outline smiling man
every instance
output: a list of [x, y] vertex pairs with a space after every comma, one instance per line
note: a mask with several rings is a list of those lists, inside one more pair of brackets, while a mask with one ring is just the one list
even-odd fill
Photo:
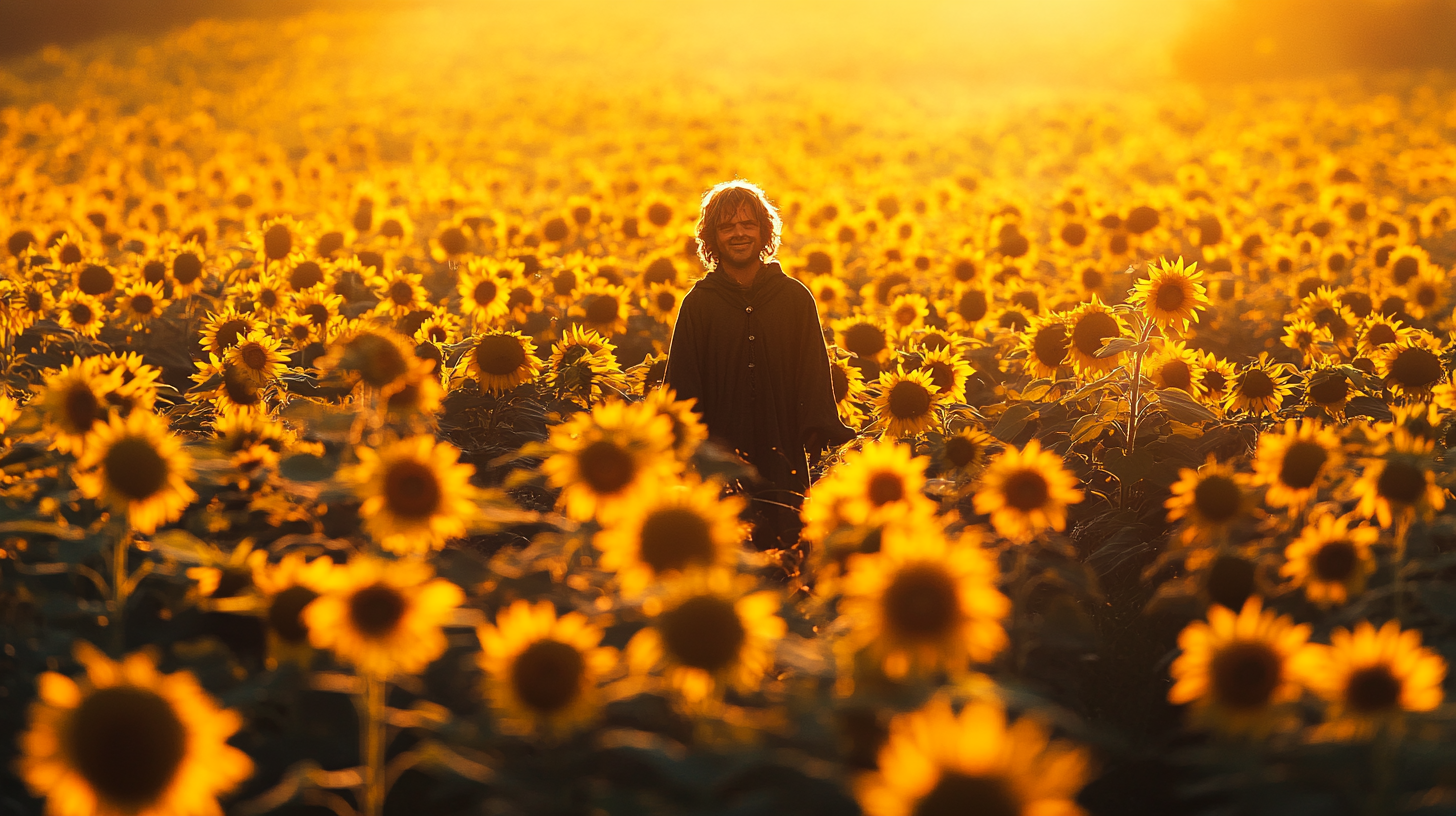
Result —
[[808, 455], [848, 441], [856, 435], [838, 419], [828, 356], [813, 294], [802, 283], [786, 275], [774, 258], [780, 242], [782, 221], [762, 190], [746, 181], [736, 180], [717, 184], [705, 194], [697, 227], [698, 255], [709, 272], [685, 295], [672, 336], [665, 380], [681, 399], [694, 399], [712, 438], [741, 456], [758, 471], [759, 481], [746, 487], [752, 499], [755, 546], [761, 549], [792, 547], [799, 539], [799, 506], [810, 483]]

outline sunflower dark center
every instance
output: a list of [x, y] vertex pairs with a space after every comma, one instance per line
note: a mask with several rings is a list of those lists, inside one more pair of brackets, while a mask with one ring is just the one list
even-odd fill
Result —
[[1310, 397], [1316, 404], [1328, 406], [1338, 405], [1346, 401], [1350, 392], [1350, 383], [1342, 374], [1325, 378], [1311, 385], [1309, 391]]
[[75, 768], [103, 800], [123, 810], [138, 811], [148, 808], [162, 796], [174, 779], [185, 758], [188, 738], [187, 728], [170, 702], [152, 691], [130, 686], [115, 686], [94, 691], [70, 714], [63, 739], [64, 748]]
[[1200, 516], [1214, 524], [1226, 523], [1236, 517], [1242, 504], [1242, 495], [1239, 485], [1224, 475], [1210, 475], [1200, 480], [1193, 491], [1194, 505]]
[[1245, 372], [1241, 380], [1239, 392], [1241, 396], [1249, 399], [1258, 400], [1268, 399], [1275, 394], [1275, 382], [1269, 374], [1259, 369], [1252, 369]]
[[254, 371], [261, 371], [268, 365], [268, 351], [260, 344], [253, 341], [244, 345], [240, 350], [240, 356], [246, 367]]
[[1068, 352], [1068, 332], [1066, 326], [1060, 323], [1055, 323], [1044, 326], [1036, 332], [1032, 344], [1032, 350], [1039, 362], [1047, 368], [1054, 368], [1065, 363]]
[[1390, 325], [1383, 323], [1375, 323], [1366, 334], [1366, 342], [1373, 346], [1380, 347], [1394, 343], [1398, 339], [1394, 329]]
[[330, 313], [327, 307], [321, 303], [313, 303], [304, 307], [300, 312], [309, 319], [310, 324], [316, 327], [322, 327], [326, 325], [330, 317]]
[[285, 589], [275, 595], [267, 610], [267, 621], [271, 629], [285, 642], [291, 644], [300, 644], [307, 641], [308, 631], [302, 615], [303, 610], [319, 595], [313, 590], [299, 584]]
[[1166, 388], [1176, 388], [1192, 392], [1192, 370], [1184, 360], [1171, 360], [1164, 363], [1159, 369], [1159, 374]]
[[136, 294], [131, 301], [131, 307], [133, 312], [140, 315], [150, 315], [153, 311], [155, 307], [155, 301], [150, 295], [144, 294]]
[[972, 775], [950, 771], [942, 771], [940, 778], [932, 789], [915, 804], [912, 816], [1008, 816], [1020, 816], [1024, 810], [1022, 800], [1006, 778], [993, 775]]
[[931, 394], [922, 384], [909, 380], [902, 380], [892, 387], [888, 400], [889, 411], [895, 417], [901, 419], [915, 419], [923, 417], [929, 412], [931, 405]]
[[975, 441], [963, 436], [957, 436], [949, 438], [945, 445], [945, 456], [956, 468], [963, 468], [974, 462], [980, 454], [982, 449]]
[[856, 323], [846, 330], [844, 336], [845, 348], [860, 358], [872, 358], [881, 353], [886, 347], [886, 339], [884, 333], [876, 326], [866, 323]]
[[219, 349], [225, 349], [235, 345], [242, 337], [248, 326], [246, 321], [239, 319], [230, 319], [221, 324], [216, 331], [214, 345]]
[[1402, 255], [1393, 263], [1392, 270], [1394, 282], [1398, 285], [1403, 285], [1411, 278], [1418, 274], [1420, 267], [1419, 259], [1410, 255]]
[[69, 387], [64, 395], [63, 412], [66, 423], [78, 433], [89, 431], [102, 414], [102, 404], [91, 388], [83, 383], [76, 383]]
[[133, 501], [142, 501], [156, 494], [166, 485], [170, 470], [168, 462], [148, 439], [138, 437], [126, 436], [113, 443], [103, 459], [106, 481], [110, 489]]
[[710, 522], [699, 513], [687, 507], [665, 507], [650, 513], [642, 525], [640, 532], [639, 556], [657, 574], [673, 571], [680, 571], [690, 566], [711, 564], [714, 559], [715, 550]]
[[957, 302], [956, 310], [966, 322], [973, 323], [985, 317], [989, 308], [987, 296], [983, 291], [976, 289], [968, 289], [961, 294]]
[[732, 664], [737, 658], [746, 638], [746, 631], [736, 609], [731, 601], [713, 596], [697, 596], [688, 599], [675, 608], [663, 614], [659, 628], [665, 648], [677, 661], [686, 666], [712, 672], [720, 670]]
[[526, 707], [543, 714], [555, 713], [568, 706], [580, 696], [585, 668], [585, 662], [580, 652], [574, 646], [549, 638], [535, 641], [518, 654], [511, 667], [510, 682], [517, 697]]
[[1268, 644], [1258, 641], [1237, 641], [1218, 650], [1210, 662], [1209, 675], [1212, 698], [1220, 704], [1239, 709], [1258, 709], [1268, 704], [1281, 679], [1283, 666], [1281, 657]]
[[1351, 673], [1345, 691], [1345, 700], [1350, 709], [1358, 713], [1367, 715], [1391, 711], [1397, 707], [1402, 689], [1402, 683], [1391, 671], [1389, 666], [1381, 664], [1362, 668]]
[[324, 276], [320, 265], [314, 261], [304, 261], [295, 266], [289, 276], [289, 284], [295, 290], [304, 290], [320, 284], [324, 281]]
[[407, 281], [400, 280], [394, 282], [390, 287], [389, 291], [390, 299], [400, 305], [408, 305], [414, 302], [414, 289]]
[[1427, 482], [1425, 471], [1408, 461], [1388, 461], [1378, 477], [1376, 485], [1377, 494], [1389, 501], [1404, 505], [1414, 505], [1426, 490]]
[[509, 335], [488, 335], [478, 342], [476, 350], [476, 364], [484, 374], [496, 376], [507, 376], [513, 374], [527, 362], [525, 350], [518, 339]]
[[265, 256], [271, 260], [280, 260], [286, 257], [292, 249], [293, 243], [293, 235], [285, 224], [274, 224], [266, 230], [263, 237]]
[[1167, 312], [1179, 310], [1188, 298], [1184, 288], [1184, 284], [1180, 281], [1169, 281], [1158, 286], [1155, 297], [1155, 305], [1157, 309]]
[[1045, 477], [1035, 469], [1018, 469], [1006, 478], [1002, 490], [1007, 505], [1020, 512], [1028, 512], [1045, 507], [1050, 497], [1050, 487]]
[[1314, 442], [1301, 440], [1293, 443], [1286, 450], [1278, 475], [1279, 481], [1290, 488], [1301, 490], [1309, 488], [1319, 476], [1330, 455], [1323, 446]]
[[80, 247], [74, 244], [68, 244], [63, 246], [60, 252], [60, 259], [63, 264], [72, 264], [81, 262], [83, 256]]
[[1075, 247], [1081, 246], [1085, 242], [1088, 233], [1086, 227], [1079, 223], [1074, 222], [1064, 225], [1060, 232], [1061, 239], [1070, 246]]
[[495, 300], [498, 294], [499, 288], [493, 281], [487, 280], [483, 280], [476, 284], [472, 292], [473, 298], [477, 304], [488, 304]]
[[457, 255], [463, 253], [467, 248], [467, 239], [464, 233], [459, 227], [451, 226], [442, 231], [439, 236], [440, 247], [449, 255]]
[[223, 375], [223, 388], [229, 399], [236, 405], [251, 406], [261, 401], [262, 395], [244, 368], [230, 363], [224, 366]]
[[633, 481], [636, 475], [637, 467], [634, 459], [628, 451], [610, 440], [598, 440], [584, 447], [578, 455], [578, 465], [583, 479], [593, 491], [599, 494], [612, 494], [620, 491]]
[[1326, 582], [1342, 583], [1352, 576], [1358, 561], [1358, 555], [1355, 547], [1349, 540], [1335, 540], [1324, 543], [1311, 560], [1312, 571], [1319, 580]]
[[1399, 350], [1391, 364], [1388, 379], [1403, 388], [1424, 388], [1434, 383], [1441, 378], [1443, 371], [1439, 357], [1434, 353], [1426, 349], [1418, 347], [1412, 347]]
[[115, 283], [115, 278], [112, 272], [105, 267], [97, 264], [93, 264], [85, 267], [79, 274], [77, 278], [77, 286], [79, 290], [88, 295], [99, 296], [111, 291]]
[[961, 618], [959, 594], [953, 577], [938, 565], [920, 564], [907, 567], [897, 573], [886, 588], [882, 600], [882, 611], [888, 628], [892, 630], [894, 637], [920, 641], [942, 638], [950, 634]]
[[615, 322], [619, 316], [619, 305], [615, 297], [603, 295], [592, 299], [586, 309], [585, 315], [588, 322], [594, 324], [607, 324]]
[[672, 217], [672, 209], [666, 204], [659, 202], [655, 202], [647, 208], [645, 214], [647, 219], [650, 223], [659, 228], [664, 227], [669, 223]]
[[367, 638], [380, 639], [392, 634], [406, 612], [406, 598], [396, 589], [380, 582], [354, 592], [349, 601], [349, 617], [353, 627]]
[[1072, 331], [1072, 342], [1078, 351], [1089, 357], [1094, 356], [1102, 347], [1107, 339], [1118, 336], [1120, 332], [1115, 318], [1105, 312], [1093, 311], [1086, 314], [1076, 321]]
[[344, 357], [347, 366], [358, 372], [365, 383], [373, 388], [381, 388], [391, 384], [408, 371], [408, 362], [397, 346], [386, 338], [372, 333], [365, 333], [354, 338], [347, 344]]
[[878, 471], [868, 481], [866, 492], [867, 498], [876, 507], [902, 500], [905, 496], [905, 487], [903, 478], [897, 473], [886, 471]]
[[76, 302], [71, 305], [68, 311], [70, 318], [76, 325], [83, 326], [87, 325], [92, 322], [94, 316], [94, 312], [89, 306], [84, 303]]
[[389, 465], [385, 473], [383, 493], [390, 512], [404, 518], [417, 520], [429, 517], [438, 510], [442, 497], [441, 485], [434, 471], [428, 464], [412, 460], [402, 460]]

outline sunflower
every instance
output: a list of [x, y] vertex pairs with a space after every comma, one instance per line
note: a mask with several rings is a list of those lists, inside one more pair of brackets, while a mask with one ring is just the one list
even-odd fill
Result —
[[289, 553], [276, 563], [269, 563], [267, 550], [259, 550], [251, 553], [248, 559], [253, 585], [263, 596], [262, 613], [268, 632], [270, 665], [275, 666], [282, 661], [306, 665], [312, 654], [304, 610], [327, 590], [338, 567], [329, 557], [316, 557], [309, 561], [302, 553]]
[[1077, 794], [1092, 774], [1086, 750], [1064, 740], [1050, 740], [1047, 728], [1024, 716], [1008, 727], [1005, 711], [998, 703], [980, 700], [969, 702], [956, 715], [946, 697], [939, 694], [917, 712], [897, 716], [890, 722], [888, 739], [878, 753], [877, 771], [858, 780], [856, 797], [867, 816], [951, 816], [974, 813], [989, 816], [1079, 816], [1085, 812], [1076, 804]]
[[1377, 372], [1395, 395], [1407, 398], [1429, 395], [1432, 389], [1446, 377], [1447, 373], [1440, 358], [1443, 352], [1441, 343], [1428, 333], [1418, 330], [1414, 330], [1403, 339], [1384, 348], [1375, 357]]
[[428, 310], [430, 306], [427, 293], [422, 284], [422, 275], [400, 269], [392, 269], [375, 274], [369, 282], [370, 287], [379, 299], [371, 314], [397, 319], [417, 311]]
[[1316, 367], [1309, 372], [1305, 396], [1306, 402], [1338, 420], [1344, 419], [1344, 410], [1350, 399], [1362, 394], [1349, 375], [1338, 367]]
[[819, 274], [808, 280], [807, 285], [813, 295], [817, 305], [821, 322], [828, 320], [831, 316], [842, 313], [848, 308], [848, 287], [837, 276], [830, 274]]
[[976, 476], [985, 462], [991, 450], [1000, 444], [993, 437], [978, 428], [968, 427], [941, 438], [938, 445], [932, 447], [932, 472], [945, 477], [964, 479]]
[[524, 600], [517, 600], [497, 614], [495, 624], [482, 624], [476, 629], [482, 650], [477, 659], [486, 676], [486, 695], [504, 732], [519, 734], [542, 733], [552, 736], [567, 734], [590, 723], [599, 713], [603, 700], [599, 679], [611, 672], [618, 659], [616, 649], [599, 646], [604, 633], [577, 611], [558, 617], [549, 599], [533, 605]]
[[860, 314], [835, 321], [832, 325], [836, 335], [837, 345], [851, 353], [861, 360], [881, 361], [891, 352], [889, 334], [879, 322], [867, 315]]
[[680, 461], [685, 461], [689, 459], [701, 443], [707, 439], [708, 431], [699, 414], [694, 410], [695, 400], [678, 400], [673, 389], [665, 387], [659, 387], [648, 392], [641, 402], [669, 420], [672, 426], [673, 450]]
[[841, 357], [836, 347], [830, 354], [830, 368], [831, 380], [838, 416], [847, 426], [858, 429], [867, 416], [859, 405], [868, 391], [863, 375], [858, 366], [854, 365], [847, 356]]
[[922, 673], [944, 670], [957, 677], [967, 673], [970, 661], [989, 662], [1007, 643], [1002, 621], [1010, 610], [1010, 601], [995, 587], [1000, 574], [994, 558], [986, 553], [974, 528], [950, 542], [928, 516], [917, 523], [885, 526], [879, 552], [850, 554], [842, 588], [844, 596], [839, 610], [853, 623], [854, 636], [841, 641], [849, 656], [867, 646], [873, 649], [887, 677], [899, 679], [912, 670]]
[[1406, 301], [1411, 315], [1418, 319], [1439, 319], [1445, 311], [1447, 296], [1450, 285], [1447, 272], [1432, 264], [1405, 284]]
[[1378, 313], [1371, 313], [1358, 324], [1357, 331], [1357, 345], [1356, 350], [1358, 355], [1373, 360], [1389, 347], [1400, 344], [1415, 331], [1404, 325], [1399, 319]]
[[1319, 649], [1320, 660], [1309, 676], [1309, 687], [1329, 703], [1332, 721], [1321, 729], [1322, 733], [1345, 738], [1361, 738], [1370, 736], [1383, 727], [1398, 727], [1404, 712], [1434, 711], [1444, 700], [1443, 683], [1447, 670], [1445, 659], [1432, 650], [1421, 646], [1421, 631], [1402, 630], [1394, 619], [1377, 629], [1369, 621], [1360, 621], [1352, 631], [1337, 627], [1331, 634], [1331, 646]]
[[929, 314], [929, 301], [924, 295], [913, 293], [904, 293], [896, 296], [886, 311], [887, 322], [891, 331], [900, 332], [921, 328]]
[[165, 421], [150, 411], [135, 411], [125, 418], [113, 416], [106, 424], [99, 424], [86, 439], [83, 453], [72, 470], [73, 479], [83, 495], [108, 506], [117, 514], [126, 514], [130, 528], [149, 535], [160, 525], [176, 520], [197, 495], [187, 482], [192, 476], [192, 460], [169, 430]]
[[200, 243], [195, 239], [190, 239], [183, 242], [175, 244], [166, 250], [165, 256], [173, 288], [173, 296], [177, 298], [187, 297], [201, 290], [206, 283], [207, 257]]
[[155, 318], [160, 316], [167, 308], [169, 301], [164, 297], [161, 284], [136, 282], [127, 286], [122, 297], [118, 299], [117, 310], [120, 317], [128, 324], [138, 328], [144, 328]]
[[[468, 356], [469, 364], [468, 371], [476, 377], [482, 389], [497, 395], [506, 393], [536, 378], [542, 370], [542, 363], [536, 354], [535, 344], [528, 338], [518, 332], [498, 330], [482, 335], [473, 341], [474, 348]], [[459, 376], [465, 376], [464, 372], [457, 369]]]
[[540, 467], [550, 484], [562, 490], [558, 502], [572, 519], [583, 521], [622, 510], [643, 491], [674, 470], [676, 458], [671, 455], [672, 437], [670, 420], [648, 406], [611, 400], [588, 412], [580, 412], [568, 420], [551, 428], [547, 447], [551, 453]]
[[117, 270], [107, 263], [98, 259], [74, 265], [72, 275], [72, 284], [76, 289], [92, 296], [105, 298], [113, 293], [120, 278]]
[[99, 358], [93, 357], [82, 359], [78, 357], [48, 378], [35, 400], [40, 409], [47, 436], [51, 438], [50, 447], [62, 453], [82, 453], [87, 436], [98, 423], [104, 423], [112, 411], [107, 397], [122, 386], [121, 373], [102, 369]]
[[386, 560], [358, 556], [334, 571], [324, 592], [304, 608], [303, 617], [313, 647], [332, 650], [339, 659], [354, 665], [360, 673], [383, 679], [399, 674], [418, 674], [445, 651], [447, 643], [442, 627], [465, 597], [459, 586], [437, 577], [427, 563], [417, 560]]
[[560, 339], [555, 345], [551, 355], [547, 362], [547, 367], [553, 371], [558, 371], [589, 353], [599, 353], [611, 358], [615, 365], [616, 346], [595, 330], [578, 324], [564, 330]]
[[20, 739], [21, 756], [16, 769], [33, 794], [47, 799], [46, 812], [55, 816], [159, 816], [182, 813], [222, 813], [216, 798], [234, 789], [251, 775], [254, 766], [247, 754], [227, 744], [243, 723], [234, 710], [220, 708], [188, 671], [160, 674], [150, 654], [141, 651], [114, 662], [85, 642], [76, 644], [75, 655], [87, 674], [80, 682], [56, 672], [43, 672], [37, 680], [38, 698], [30, 707], [28, 728]]
[[894, 372], [884, 372], [879, 376], [878, 394], [874, 399], [876, 421], [884, 426], [884, 436], [899, 438], [913, 437], [939, 423], [939, 407], [945, 399], [945, 394], [936, 387], [931, 372], [923, 370], [906, 371], [902, 366]]
[[509, 311], [508, 300], [510, 294], [509, 275], [502, 277], [500, 265], [490, 259], [472, 258], [466, 264], [465, 271], [461, 274], [457, 290], [461, 299], [461, 313], [471, 318], [476, 326], [490, 326]]
[[57, 304], [58, 323], [61, 327], [94, 340], [105, 324], [110, 311], [99, 299], [76, 290], [68, 290], [62, 294]]
[[1246, 517], [1252, 504], [1246, 489], [1249, 480], [1247, 475], [1236, 473], [1230, 465], [1220, 465], [1210, 456], [1208, 462], [1199, 469], [1182, 468], [1179, 472], [1179, 481], [1170, 487], [1172, 495], [1165, 503], [1168, 522], [1182, 521], [1181, 537], [1183, 541], [1190, 544], [1200, 538], [1218, 538], [1223, 536], [1231, 526]]
[[982, 477], [981, 484], [974, 497], [975, 513], [991, 515], [991, 522], [997, 533], [1016, 541], [1027, 541], [1048, 527], [1061, 532], [1065, 527], [1067, 505], [1081, 502], [1084, 493], [1077, 487], [1078, 479], [1064, 468], [1061, 457], [1051, 451], [1042, 450], [1038, 440], [1032, 439], [1021, 450], [1008, 446], [990, 462]]
[[1261, 353], [1258, 359], [1237, 371], [1229, 385], [1224, 400], [1224, 406], [1227, 411], [1244, 411], [1256, 416], [1277, 411], [1284, 401], [1295, 389], [1289, 382], [1288, 365], [1273, 362], [1266, 353]]
[[1318, 518], [1305, 525], [1298, 538], [1286, 547], [1281, 575], [1289, 577], [1294, 585], [1302, 587], [1306, 598], [1312, 603], [1324, 607], [1343, 604], [1364, 590], [1366, 579], [1376, 569], [1370, 546], [1379, 539], [1379, 529], [1365, 525], [1350, 528], [1346, 519], [1322, 513]]
[[1262, 601], [1255, 596], [1248, 598], [1239, 614], [1218, 604], [1209, 608], [1207, 622], [1195, 621], [1183, 629], [1178, 640], [1181, 653], [1170, 668], [1174, 684], [1167, 698], [1174, 704], [1192, 703], [1195, 722], [1228, 733], [1266, 733], [1284, 724], [1284, 707], [1300, 698], [1303, 683], [1318, 660], [1318, 651], [1308, 644], [1309, 625], [1295, 625], [1291, 619], [1262, 609]]
[[331, 275], [332, 268], [327, 268], [317, 260], [302, 258], [295, 255], [288, 258], [284, 268], [280, 273], [280, 278], [290, 292], [294, 295], [311, 292], [319, 293], [329, 290], [335, 282]]
[[55, 304], [49, 282], [42, 281], [31, 283], [17, 282], [10, 297], [11, 305], [10, 309], [12, 326], [11, 333], [22, 332], [32, 326], [38, 321], [51, 317]]
[[843, 461], [812, 486], [803, 505], [804, 538], [817, 542], [839, 527], [871, 528], [912, 517], [929, 515], [935, 507], [924, 495], [926, 458], [914, 456], [911, 446], [889, 438], [867, 440], [861, 450], [848, 452]]
[[316, 363], [322, 371], [340, 371], [358, 387], [376, 391], [386, 397], [405, 385], [413, 369], [427, 365], [425, 361], [415, 356], [413, 344], [395, 332], [385, 329], [357, 326], [343, 328], [326, 355]]
[[1113, 354], [1098, 358], [1098, 354], [1109, 341], [1125, 335], [1123, 322], [1094, 295], [1090, 300], [1071, 312], [1067, 318], [1071, 340], [1070, 344], [1071, 362], [1079, 374], [1088, 376], [1107, 371], [1116, 366], [1121, 354]]
[[1433, 459], [1434, 441], [1417, 437], [1404, 429], [1395, 429], [1388, 438], [1380, 442], [1372, 457], [1365, 459], [1363, 472], [1352, 487], [1352, 494], [1360, 499], [1355, 512], [1364, 517], [1378, 519], [1381, 527], [1388, 528], [1398, 521], [1404, 524], [1414, 517], [1428, 519], [1445, 506], [1445, 491], [1437, 485]]
[[219, 413], [235, 411], [257, 411], [267, 409], [271, 393], [270, 389], [255, 382], [251, 376], [239, 366], [221, 359], [215, 355], [209, 355], [208, 362], [198, 362], [199, 369], [191, 377], [197, 385], [188, 394], [188, 399], [195, 402], [206, 401], [211, 403]]
[[628, 319], [632, 312], [632, 300], [626, 287], [597, 281], [580, 288], [570, 313], [578, 318], [582, 325], [607, 337], [626, 332]]
[[1330, 356], [1334, 352], [1333, 339], [1328, 330], [1319, 328], [1311, 321], [1296, 317], [1286, 327], [1282, 340], [1285, 346], [1300, 353], [1306, 364], [1323, 360]]
[[1237, 368], [1232, 362], [1219, 357], [1211, 353], [1205, 352], [1199, 361], [1199, 366], [1195, 374], [1195, 382], [1201, 393], [1207, 400], [1217, 403], [1221, 403], [1233, 385], [1237, 377]]
[[326, 342], [331, 338], [333, 329], [340, 319], [344, 301], [341, 295], [329, 292], [316, 290], [296, 294], [291, 297], [289, 321], [298, 320], [309, 328], [306, 337], [293, 336], [294, 343], [301, 347], [310, 342]]
[[765, 671], [772, 665], [774, 646], [787, 630], [784, 621], [777, 615], [781, 602], [776, 591], [768, 590], [745, 594], [748, 578], [722, 569], [687, 572], [673, 581], [661, 603], [652, 605], [651, 624], [634, 635], [626, 648], [627, 663], [635, 674], [645, 674], [665, 664], [668, 681], [689, 705], [699, 705], [728, 686], [742, 692], [758, 690]]
[[390, 443], [377, 451], [366, 446], [355, 448], [359, 463], [340, 473], [340, 480], [351, 484], [362, 503], [359, 510], [366, 530], [385, 550], [398, 554], [423, 554], [443, 548], [447, 540], [465, 535], [467, 523], [476, 513], [470, 480], [476, 470], [472, 465], [460, 463], [458, 449], [446, 442], [438, 442], [431, 436], [417, 436]]
[[1287, 420], [1281, 434], [1268, 429], [1260, 435], [1254, 467], [1254, 482], [1268, 486], [1264, 500], [1270, 507], [1288, 507], [1292, 515], [1313, 500], [1321, 484], [1327, 481], [1330, 474], [1338, 470], [1343, 458], [1341, 440], [1335, 432], [1312, 421], [1299, 422]]
[[259, 328], [251, 331], [227, 351], [225, 358], [226, 362], [234, 367], [256, 385], [261, 386], [274, 381], [287, 372], [288, 355], [282, 348], [281, 341], [272, 337], [265, 329]]
[[200, 332], [200, 341], [204, 350], [221, 358], [225, 357], [228, 350], [249, 334], [262, 326], [251, 314], [241, 313], [231, 306], [218, 313], [209, 313]]
[[615, 347], [593, 330], [577, 325], [564, 332], [547, 363], [551, 387], [562, 395], [588, 405], [600, 399], [619, 397], [629, 392], [630, 385], [615, 355]]
[[1203, 273], [1197, 269], [1196, 262], [1185, 267], [1182, 256], [1172, 263], [1161, 257], [1156, 268], [1149, 264], [1149, 277], [1136, 283], [1128, 301], [1142, 308], [1145, 316], [1167, 331], [1186, 331], [1191, 322], [1198, 322], [1200, 310], [1207, 310], [1210, 306], [1202, 279]]
[[1176, 388], [1196, 397], [1201, 396], [1205, 391], [1197, 376], [1200, 366], [1198, 352], [1189, 348], [1181, 341], [1172, 340], [1158, 344], [1158, 350], [1150, 356], [1143, 366], [1143, 370], [1151, 379], [1157, 389], [1163, 390]]
[[992, 312], [992, 299], [985, 286], [978, 282], [970, 281], [957, 284], [944, 308], [937, 309], [945, 315], [950, 329], [971, 335]]
[[439, 412], [444, 394], [439, 378], [432, 370], [427, 359], [426, 365], [412, 367], [410, 371], [402, 380], [398, 388], [391, 393], [385, 401], [385, 411], [396, 419], [410, 418], [427, 420]]
[[636, 595], [667, 576], [696, 568], [732, 567], [742, 535], [738, 518], [745, 506], [744, 500], [736, 494], [720, 498], [721, 486], [713, 482], [702, 482], [695, 479], [678, 483], [665, 483], [638, 501], [623, 505], [623, 512], [605, 523], [592, 541], [601, 553], [599, 564], [602, 569], [617, 574], [623, 595]]
[[1026, 375], [1033, 378], [1055, 378], [1066, 370], [1071, 362], [1071, 335], [1066, 316], [1059, 313], [1034, 319], [1022, 335], [1018, 346], [1027, 353], [1023, 365]]

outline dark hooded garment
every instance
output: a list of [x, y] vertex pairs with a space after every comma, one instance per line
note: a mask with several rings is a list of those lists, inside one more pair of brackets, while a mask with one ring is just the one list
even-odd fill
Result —
[[720, 270], [711, 271], [684, 296], [671, 340], [665, 380], [681, 400], [693, 399], [712, 440], [737, 453], [756, 469], [762, 481], [748, 488], [752, 496], [756, 546], [763, 548], [793, 546], [799, 532], [798, 509], [810, 483], [807, 447], [844, 444], [856, 435], [838, 419], [828, 354], [813, 295], [802, 283], [786, 275], [776, 261], [764, 265], [747, 289]]

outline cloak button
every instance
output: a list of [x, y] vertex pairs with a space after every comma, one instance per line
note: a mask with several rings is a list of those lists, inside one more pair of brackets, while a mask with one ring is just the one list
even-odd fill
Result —
[[753, 341], [755, 338], [756, 337], [752, 335], [748, 335], [748, 340]]
[[751, 306], [747, 306], [749, 307], [745, 307], [745, 312], [750, 314], [753, 310]]
[[750, 369], [755, 367], [755, 364], [751, 362], [747, 365]]

